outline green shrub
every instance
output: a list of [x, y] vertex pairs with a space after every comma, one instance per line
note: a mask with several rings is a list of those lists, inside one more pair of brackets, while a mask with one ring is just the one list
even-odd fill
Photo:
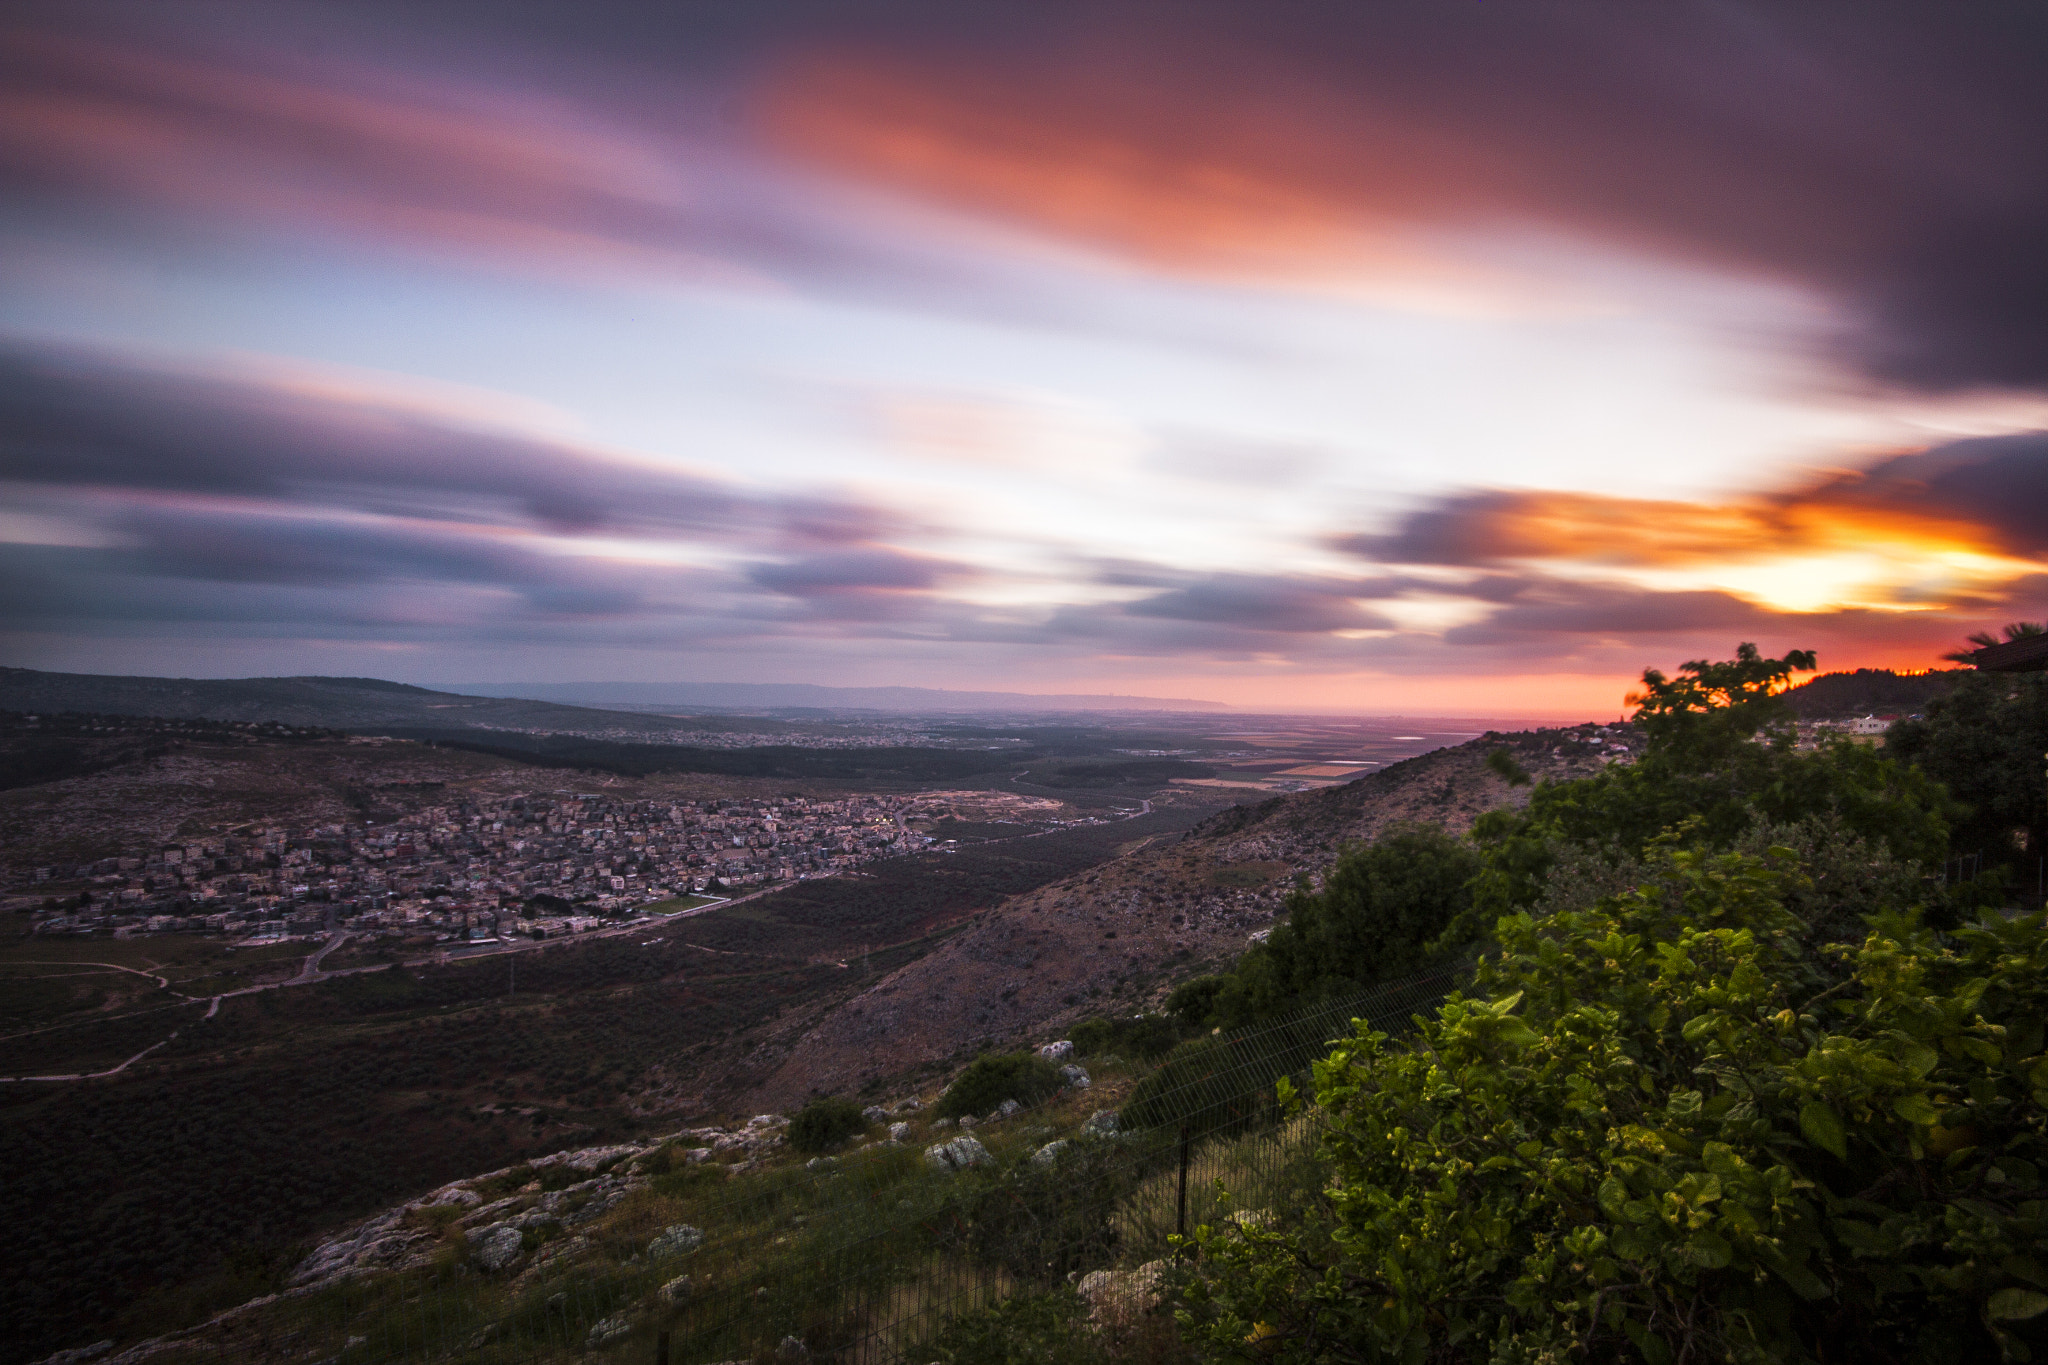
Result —
[[1111, 1219], [1121, 1201], [1136, 1191], [1146, 1175], [1170, 1162], [1173, 1143], [1083, 1140], [1069, 1143], [1050, 1164], [1039, 1165], [1025, 1159], [974, 1194], [960, 1207], [966, 1247], [980, 1262], [1000, 1266], [1018, 1280], [1056, 1282], [1071, 1272], [1098, 1269], [1115, 1263], [1120, 1239]]
[[[1925, 721], [1901, 720], [1888, 731], [1885, 751], [1938, 779], [1968, 807], [1953, 830], [1950, 853], [1961, 858], [1979, 854], [1988, 865], [2009, 864], [2034, 872], [2034, 861], [2048, 852], [2048, 784], [2040, 757], [2048, 748], [2048, 675], [1980, 673], [1962, 675], [1951, 693], [1928, 704]], [[2039, 886], [2033, 877], [2021, 876], [2020, 883]]]
[[1033, 1105], [1053, 1095], [1063, 1084], [1058, 1071], [1049, 1061], [1028, 1053], [982, 1055], [969, 1065], [938, 1100], [934, 1112], [937, 1117], [982, 1116], [997, 1108], [1004, 1100], [1013, 1099], [1024, 1105]]
[[832, 1097], [819, 1099], [806, 1104], [792, 1119], [787, 1134], [790, 1145], [797, 1151], [817, 1153], [832, 1149], [866, 1128], [860, 1105], [849, 1099]]
[[2020, 1361], [2048, 1346], [2048, 1053], [2048, 923], [1992, 917], [1943, 941], [1907, 913], [1877, 904], [1863, 942], [1836, 948], [1847, 974], [1820, 969], [1786, 903], [1804, 882], [1793, 854], [1676, 852], [1655, 848], [1646, 885], [1586, 908], [1502, 919], [1498, 954], [1480, 962], [1473, 1000], [1453, 998], [1410, 1048], [1363, 1028], [1315, 1068], [1315, 1096], [1328, 1115], [1326, 1213], [1286, 1227], [1246, 1220], [1197, 1231], [1204, 1259], [1189, 1318], [1229, 1357], [1256, 1334], [1261, 1355], [1283, 1361], [1426, 1359], [1446, 1365], [1546, 1361]]
[[1088, 1327], [1088, 1307], [1069, 1286], [1048, 1293], [1014, 1296], [987, 1308], [954, 1317], [928, 1347], [934, 1360], [945, 1365], [1105, 1365], [1109, 1358], [1103, 1344]]
[[1433, 945], [1471, 906], [1471, 883], [1480, 869], [1480, 853], [1467, 842], [1430, 826], [1393, 829], [1372, 844], [1349, 847], [1330, 869], [1320, 891], [1297, 890], [1288, 898], [1288, 920], [1274, 929], [1266, 942], [1247, 951], [1229, 974], [1186, 982], [1168, 998], [1167, 1009], [1186, 1024], [1218, 1024], [1229, 1028], [1280, 1016], [1303, 1004], [1356, 992], [1360, 988], [1413, 975], [1427, 968], [1440, 953]]
[[1075, 1026], [1068, 1035], [1078, 1056], [1086, 1057], [1113, 1053], [1119, 1056], [1132, 1056], [1147, 1060], [1163, 1056], [1180, 1041], [1182, 1030], [1174, 1018], [1162, 1015], [1143, 1015], [1130, 1018], [1095, 1017]]
[[[1118, 1114], [1125, 1128], [1161, 1128], [1177, 1132], [1184, 1125], [1196, 1136], [1239, 1132], [1277, 1120], [1279, 1113], [1273, 1087], [1277, 1079], [1291, 1070], [1286, 1060], [1267, 1064], [1262, 1051], [1245, 1046], [1235, 1039], [1203, 1036], [1181, 1044], [1170, 1053], [1162, 1066], [1139, 1083]], [[1323, 1031], [1317, 1040], [1326, 1044], [1329, 1033]], [[1305, 1066], [1306, 1054], [1294, 1060]]]
[[1192, 1028], [1201, 1026], [1214, 1014], [1218, 997], [1231, 982], [1227, 975], [1212, 974], [1194, 978], [1181, 984], [1170, 993], [1165, 1003], [1166, 1010], [1184, 1026]]

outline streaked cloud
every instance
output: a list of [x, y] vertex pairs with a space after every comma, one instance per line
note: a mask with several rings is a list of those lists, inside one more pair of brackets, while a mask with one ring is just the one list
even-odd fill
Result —
[[492, 9], [228, 2], [203, 9], [44, 6], [0, 34], [0, 621], [23, 661], [139, 660], [190, 643], [362, 651], [430, 659], [504, 648], [528, 677], [614, 649], [648, 671], [846, 678], [1272, 697], [1345, 696], [1346, 680], [1439, 680], [1615, 679], [1746, 639], [1822, 647], [1828, 663], [1927, 663], [1967, 630], [2048, 611], [2048, 175], [2047, 17], [2024, 6], [1676, 4], [1621, 17], [1593, 5], [933, 4], [652, 7], [627, 0]]

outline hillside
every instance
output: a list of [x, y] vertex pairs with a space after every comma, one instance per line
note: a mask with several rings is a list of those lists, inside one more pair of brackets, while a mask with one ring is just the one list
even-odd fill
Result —
[[445, 730], [543, 730], [560, 732], [666, 735], [678, 729], [674, 718], [560, 705], [552, 702], [466, 696], [376, 679], [315, 676], [237, 679], [188, 679], [70, 674], [0, 667], [0, 709], [28, 712], [83, 712], [156, 717], [196, 717], [219, 721], [262, 722], [352, 730], [399, 727]]
[[1858, 669], [1852, 672], [1824, 673], [1784, 693], [1782, 698], [1800, 720], [1838, 719], [1877, 713], [1909, 713], [1922, 711], [1929, 702], [1950, 690], [1958, 677], [1971, 671], [1967, 669], [1942, 670], [1919, 674], [1901, 674], [1881, 669]]
[[[1462, 832], [1485, 810], [1527, 802], [1529, 788], [1512, 788], [1484, 766], [1496, 740], [1481, 739], [1403, 761], [1347, 785], [1231, 808], [1205, 820], [1179, 839], [1155, 839], [1127, 847], [1119, 859], [1009, 900], [927, 955], [878, 981], [800, 1035], [772, 1039], [752, 1065], [774, 1071], [751, 1099], [762, 1107], [794, 1106], [815, 1092], [872, 1094], [901, 1077], [935, 1069], [983, 1047], [1010, 1047], [1079, 1018], [1155, 1005], [1172, 983], [1229, 961], [1244, 949], [1251, 933], [1271, 926], [1296, 875], [1317, 876], [1344, 846], [1403, 822], [1420, 821]], [[1517, 758], [1537, 778], [1557, 779], [1590, 774], [1603, 762], [1577, 746], [1554, 746], [1522, 735]]]

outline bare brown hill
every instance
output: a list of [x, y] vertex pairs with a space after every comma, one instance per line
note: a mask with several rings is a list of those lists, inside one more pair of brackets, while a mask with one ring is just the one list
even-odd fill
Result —
[[[817, 1092], [856, 1093], [944, 1066], [976, 1050], [1044, 1040], [1078, 1018], [1154, 1005], [1174, 982], [1227, 962], [1243, 951], [1251, 934], [1272, 924], [1298, 874], [1316, 880], [1343, 847], [1401, 823], [1423, 822], [1462, 833], [1485, 810], [1527, 802], [1529, 789], [1512, 787], [1484, 765], [1497, 740], [1478, 740], [1397, 763], [1350, 784], [1227, 809], [1173, 841], [1131, 848], [1113, 862], [1009, 900], [930, 954], [881, 979], [798, 1036], [764, 1044], [764, 1053], [787, 1048], [784, 1058], [758, 1054], [749, 1070], [773, 1072], [752, 1097], [764, 1109], [795, 1105]], [[1604, 762], [1578, 746], [1518, 745], [1517, 758], [1536, 778], [1585, 776]]]

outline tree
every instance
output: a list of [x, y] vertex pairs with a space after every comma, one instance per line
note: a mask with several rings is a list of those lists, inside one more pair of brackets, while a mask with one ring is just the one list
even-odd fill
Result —
[[1791, 719], [1789, 709], [1777, 699], [1794, 671], [1811, 672], [1818, 666], [1815, 651], [1794, 649], [1780, 659], [1764, 659], [1754, 643], [1740, 643], [1736, 659], [1717, 663], [1698, 659], [1681, 665], [1677, 678], [1669, 678], [1653, 667], [1642, 674], [1643, 691], [1629, 695], [1628, 702], [1638, 708], [1632, 720], [1644, 734], [1652, 751], [1693, 766], [1708, 766], [1734, 755], [1735, 746], [1750, 740], [1768, 726]]
[[1676, 679], [1646, 669], [1633, 721], [1645, 734], [1645, 751], [1639, 760], [1584, 779], [1537, 785], [1526, 807], [1488, 812], [1472, 829], [1483, 855], [1470, 910], [1452, 924], [1436, 947], [1445, 953], [1482, 937], [1497, 917], [1535, 904], [1560, 853], [1568, 847], [1600, 851], [1613, 862], [1639, 857], [1658, 835], [1686, 820], [1697, 821], [1692, 837], [1718, 848], [1730, 847], [1758, 822], [1787, 825], [1818, 819], [1835, 820], [1903, 862], [1938, 863], [1946, 854], [1953, 803], [1927, 773], [1876, 750], [1838, 738], [1803, 751], [1796, 747], [1790, 712], [1779, 696], [1792, 671], [1814, 667], [1812, 651], [1793, 650], [1781, 659], [1765, 659], [1746, 642], [1730, 662], [1687, 662]]
[[1946, 653], [1941, 657], [1945, 660], [1967, 664], [1975, 664], [1978, 652], [1983, 649], [2025, 638], [2037, 637], [2048, 633], [2048, 623], [2012, 622], [2003, 627], [2003, 640], [1987, 631], [1976, 632], [1966, 637], [1972, 647], [1959, 649]]
[[2012, 674], [1980, 672], [1963, 675], [1951, 693], [1930, 703], [1924, 720], [1896, 722], [1887, 734], [1887, 749], [1946, 786], [1967, 808], [1957, 819], [1951, 842], [1955, 855], [1981, 854], [1996, 864], [2048, 857], [2048, 720], [2048, 673]]
[[1287, 901], [1288, 920], [1274, 929], [1265, 943], [1249, 950], [1229, 974], [1188, 983], [1169, 998], [1168, 1007], [1189, 1023], [1212, 1022], [1233, 1026], [1273, 1016], [1300, 1003], [1417, 973], [1431, 964], [1434, 943], [1471, 902], [1470, 883], [1480, 864], [1472, 845], [1435, 827], [1419, 825], [1395, 829], [1371, 844], [1355, 845], [1341, 854], [1318, 891], [1296, 890]]
[[1733, 1361], [1738, 1362], [2022, 1360], [2048, 1344], [2048, 1197], [2041, 1166], [2048, 1158], [2048, 931], [2041, 916], [1989, 919], [1943, 943], [1897, 907], [1885, 906], [1863, 942], [1841, 948], [1849, 973], [1828, 986], [1784, 900], [1803, 874], [1784, 850], [1762, 858], [1664, 844], [1656, 883], [1579, 910], [1503, 922], [1499, 953], [1481, 963], [1471, 999], [1454, 996], [1409, 1046], [1362, 1027], [1315, 1069], [1315, 1100], [1327, 1117], [1325, 1199], [1315, 1215], [1285, 1221], [1242, 1216], [1196, 1231], [1200, 1260], [1184, 1320], [1225, 1358], [1317, 1362]]

